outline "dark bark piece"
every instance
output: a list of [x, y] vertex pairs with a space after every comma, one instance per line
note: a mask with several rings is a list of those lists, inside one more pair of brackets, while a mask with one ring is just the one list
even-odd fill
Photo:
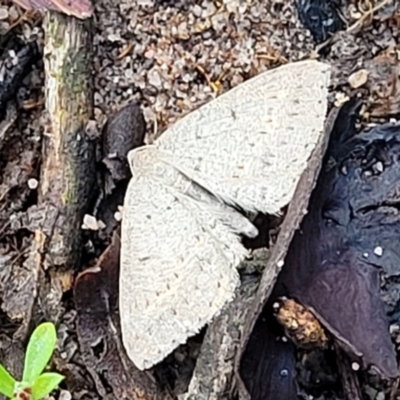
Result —
[[340, 0], [297, 0], [297, 7], [300, 20], [303, 24], [311, 33], [316, 43], [320, 43], [324, 42], [336, 32], [344, 28], [344, 24], [339, 13], [340, 13]]
[[1, 277], [2, 281], [0, 288], [2, 299], [1, 308], [11, 320], [20, 323], [18, 330], [13, 334], [13, 339], [23, 341], [27, 338], [31, 322], [32, 314], [35, 303], [39, 285], [38, 281], [37, 260], [37, 252], [36, 243], [34, 240], [29, 249], [26, 260], [20, 265], [11, 259], [4, 263], [4, 270]]
[[131, 173], [127, 159], [127, 154], [131, 150], [144, 145], [144, 141], [146, 132], [146, 125], [144, 117], [140, 107], [138, 103], [131, 103], [124, 107], [108, 119], [103, 129], [102, 135], [101, 162], [99, 166], [99, 173], [100, 191], [99, 196], [94, 207], [93, 213], [97, 218], [105, 223], [106, 228], [99, 232], [99, 237], [108, 240], [114, 230], [119, 223], [114, 217], [119, 207], [123, 204], [127, 186], [131, 177]]
[[[400, 231], [400, 224], [397, 208], [399, 197], [400, 164], [398, 156], [400, 145], [400, 125], [383, 125], [354, 136], [354, 112], [359, 106], [351, 102], [339, 117], [317, 186], [311, 197], [309, 212], [292, 242], [285, 261], [285, 267], [278, 280], [273, 296], [284, 296], [292, 297], [302, 304], [311, 309], [335, 338], [337, 343], [352, 356], [360, 358], [365, 366], [372, 366], [388, 379], [399, 376], [395, 350], [390, 338], [387, 311], [380, 294], [379, 275], [380, 267], [389, 275], [398, 273], [398, 252], [395, 245]], [[350, 114], [346, 115], [344, 111], [350, 110]], [[347, 129], [343, 122], [350, 125]]]
[[[383, 143], [394, 139], [394, 129], [389, 127], [384, 131], [367, 132], [364, 136], [354, 136], [354, 122], [359, 106], [359, 102], [351, 102], [342, 108], [332, 132], [329, 151], [325, 157], [324, 168], [318, 180], [318, 184], [310, 199], [310, 208], [291, 244], [285, 260], [285, 266], [279, 278], [270, 301], [264, 312], [271, 310], [273, 299], [282, 296], [292, 296], [302, 304], [310, 308], [331, 332], [342, 347], [354, 355], [361, 357], [367, 365], [372, 364], [387, 377], [394, 377], [398, 375], [396, 360], [388, 329], [388, 323], [383, 302], [380, 297], [379, 288], [378, 271], [373, 263], [370, 264], [364, 256], [362, 243], [356, 238], [360, 231], [360, 225], [365, 227], [375, 221], [370, 215], [368, 219], [355, 218], [356, 212], [364, 209], [351, 206], [364, 197], [373, 210], [389, 194], [395, 199], [397, 191], [390, 192], [376, 183], [365, 192], [365, 178], [362, 186], [354, 190], [354, 184], [346, 185], [346, 181], [359, 183], [361, 178], [354, 179], [354, 171], [366, 171], [377, 162], [385, 163], [384, 172], [379, 167], [379, 173], [394, 174], [386, 168], [396, 157], [383, 157], [387, 148]], [[246, 375], [253, 378], [246, 383], [251, 392], [252, 399], [263, 398], [264, 394], [253, 389], [262, 386], [273, 392], [277, 382], [270, 370], [274, 367], [268, 359], [263, 359], [257, 351], [263, 346], [258, 342], [261, 316], [258, 321], [242, 358], [242, 377]], [[343, 163], [348, 159], [356, 162], [358, 166]], [[347, 177], [343, 183], [338, 182], [342, 176]], [[349, 229], [349, 225], [355, 221], [354, 229]], [[382, 218], [375, 218], [376, 222], [381, 223]], [[287, 355], [282, 351], [282, 360]], [[384, 182], [392, 182], [386, 178]]]
[[[0, 182], [1, 204], [1, 221], [0, 236], [11, 235], [12, 217], [19, 211], [25, 208], [30, 191], [26, 183], [30, 177], [34, 176], [40, 152], [38, 143], [22, 136], [18, 138], [9, 130], [18, 119], [18, 114], [14, 99], [23, 80], [28, 74], [32, 65], [37, 61], [39, 54], [37, 44], [33, 42], [26, 44], [12, 34], [3, 43], [4, 47], [0, 63], [0, 74], [3, 78], [0, 83], [0, 134], [1, 166], [2, 172]], [[17, 252], [5, 252], [12, 257], [1, 257], [2, 271], [0, 281], [1, 309], [18, 327], [13, 333], [13, 341], [25, 340], [30, 328], [32, 313], [35, 304], [38, 288], [37, 252], [36, 243], [32, 244], [24, 237], [21, 241]], [[14, 58], [10, 56], [11, 49], [15, 54]]]
[[298, 400], [299, 389], [296, 380], [296, 349], [293, 343], [287, 340], [283, 342], [284, 333], [282, 328], [277, 322], [270, 309], [266, 308], [259, 318], [253, 330], [253, 334], [242, 356], [242, 361], [240, 365], [240, 374], [251, 399]]
[[[6, 106], [8, 101], [15, 97], [24, 78], [30, 70], [31, 66], [38, 60], [39, 54], [38, 46], [35, 42], [31, 42], [18, 47], [15, 57], [18, 59], [18, 63], [14, 65], [8, 52], [5, 52], [4, 55], [0, 61], [0, 67], [2, 74], [4, 73], [4, 77], [0, 82], [0, 121], [3, 117], [6, 110]], [[9, 68], [6, 66], [12, 66]]]
[[[19, 340], [11, 340], [8, 336], [4, 335], [0, 335], [0, 356], [1, 364], [18, 380], [22, 379], [23, 367], [24, 363], [25, 353], [24, 348], [22, 344]], [[4, 396], [0, 393], [0, 400], [9, 400], [9, 398]]]
[[109, 196], [119, 182], [128, 180], [131, 176], [131, 174], [127, 160], [127, 155], [129, 151], [140, 146], [144, 145], [144, 141], [146, 130], [146, 125], [144, 117], [139, 105], [135, 102], [124, 107], [112, 116], [108, 120], [103, 130], [103, 147], [102, 152], [104, 157], [102, 161], [107, 170], [105, 176], [105, 194]]
[[78, 276], [74, 288], [74, 299], [78, 317], [77, 332], [82, 354], [87, 368], [95, 382], [99, 394], [104, 398], [107, 394], [107, 389], [111, 388], [115, 398], [138, 400], [159, 400], [168, 399], [167, 395], [160, 390], [148, 372], [139, 371], [127, 357], [121, 343], [119, 322], [117, 318], [119, 263], [119, 255], [120, 243], [118, 235], [115, 231], [111, 244], [99, 259], [96, 266], [85, 271]]
[[398, 370], [394, 347], [389, 334], [389, 326], [385, 306], [380, 296], [378, 271], [372, 267], [363, 265], [355, 260], [350, 265], [351, 260], [343, 266], [336, 265], [317, 275], [309, 287], [300, 293], [294, 295], [301, 303], [309, 306], [325, 326], [348, 353], [361, 358], [367, 366], [372, 364], [384, 377], [393, 378], [398, 377]]
[[314, 349], [305, 351], [297, 349], [297, 381], [300, 387], [305, 391], [304, 396], [300, 397], [303, 399], [308, 399], [311, 393], [315, 399], [322, 400], [343, 400], [338, 394], [341, 390], [341, 383], [337, 363], [337, 359], [335, 350], [331, 348], [327, 350]]

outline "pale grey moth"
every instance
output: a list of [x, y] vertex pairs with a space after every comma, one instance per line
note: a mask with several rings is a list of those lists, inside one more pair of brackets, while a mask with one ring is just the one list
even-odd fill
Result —
[[328, 65], [310, 60], [285, 65], [258, 75], [187, 115], [166, 131], [154, 144], [135, 149], [127, 155], [133, 175], [124, 198], [121, 245], [120, 295], [119, 299], [123, 344], [130, 358], [139, 369], [146, 369], [161, 361], [177, 347], [207, 324], [233, 296], [239, 281], [237, 267], [247, 254], [239, 235], [257, 236], [257, 229], [238, 210], [276, 214], [291, 200], [298, 181], [323, 130], [327, 107], [327, 95], [330, 78], [330, 69]]

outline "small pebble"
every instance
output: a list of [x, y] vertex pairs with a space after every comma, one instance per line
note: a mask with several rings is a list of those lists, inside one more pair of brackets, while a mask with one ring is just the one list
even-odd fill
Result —
[[289, 374], [288, 370], [287, 369], [283, 369], [280, 371], [280, 375], [283, 377], [287, 377]]
[[118, 211], [114, 213], [114, 219], [118, 222], [120, 222], [122, 219], [122, 215], [120, 211]]
[[0, 20], [4, 20], [8, 19], [9, 15], [8, 9], [6, 8], [1, 7], [0, 10]]
[[357, 20], [361, 18], [362, 17], [362, 13], [357, 9], [355, 5], [351, 4], [349, 7], [349, 12], [350, 16], [353, 20]]
[[66, 390], [60, 390], [60, 394], [58, 400], [71, 400], [72, 398], [72, 396], [70, 392]]
[[369, 71], [365, 69], [361, 69], [351, 74], [348, 80], [350, 85], [353, 89], [356, 89], [362, 86], [367, 82], [369, 74]]
[[101, 220], [96, 221], [98, 222], [98, 228], [101, 230], [106, 228], [106, 224]]
[[280, 268], [282, 268], [284, 264], [284, 262], [285, 261], [282, 260], [278, 261], [277, 266]]
[[278, 310], [280, 308], [280, 304], [277, 302], [275, 302], [272, 307], [273, 307], [274, 310]]
[[382, 256], [383, 254], [383, 250], [381, 246], [377, 246], [374, 250], [374, 254], [378, 256]]
[[33, 178], [32, 178], [28, 180], [28, 185], [29, 189], [34, 190], [38, 188], [39, 183], [37, 179]]
[[95, 231], [99, 230], [99, 225], [97, 220], [94, 216], [87, 214], [84, 215], [82, 229]]
[[365, 391], [369, 399], [375, 399], [378, 392], [376, 389], [371, 387], [372, 386], [366, 385], [365, 387]]
[[379, 173], [382, 173], [384, 169], [383, 164], [383, 163], [379, 161], [380, 162], [377, 162], [374, 166], [374, 170]]
[[397, 324], [391, 324], [389, 330], [390, 330], [390, 334], [392, 334], [396, 333], [400, 331], [400, 326]]
[[18, 12], [17, 7], [13, 6], [11, 6], [8, 10], [9, 17], [11, 22], [14, 22], [18, 20], [20, 16]]
[[385, 400], [385, 396], [384, 392], [379, 392], [377, 396], [376, 395], [376, 400]]
[[357, 371], [360, 369], [360, 365], [356, 362], [353, 362], [351, 365], [352, 370]]
[[88, 134], [89, 138], [93, 139], [99, 137], [100, 135], [100, 134], [97, 128], [97, 124], [95, 120], [89, 120], [86, 125], [85, 132]]
[[339, 107], [348, 101], [349, 101], [349, 97], [344, 93], [341, 92], [337, 92], [335, 96], [335, 103], [334, 101], [335, 106]]

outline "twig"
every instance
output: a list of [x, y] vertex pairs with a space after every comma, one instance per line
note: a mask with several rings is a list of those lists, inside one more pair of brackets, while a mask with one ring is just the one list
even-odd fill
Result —
[[386, 5], [393, 1], [391, 0], [384, 0], [376, 6], [364, 13], [354, 24], [347, 28], [348, 33], [353, 31], [361, 25], [367, 18], [371, 16], [377, 11], [382, 8]]

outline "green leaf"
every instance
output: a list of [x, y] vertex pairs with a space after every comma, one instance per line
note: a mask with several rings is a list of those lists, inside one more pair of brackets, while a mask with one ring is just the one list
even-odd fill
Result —
[[0, 393], [1, 393], [10, 398], [12, 398], [13, 397], [14, 387], [16, 381], [15, 380], [7, 370], [0, 364]]
[[27, 348], [25, 359], [23, 375], [23, 381], [28, 382], [32, 385], [34, 385], [36, 380], [40, 375], [48, 363], [51, 357], [55, 347], [57, 339], [56, 329], [53, 323], [48, 322], [41, 324], [35, 329], [30, 338]]
[[53, 390], [58, 387], [60, 383], [64, 378], [64, 376], [60, 374], [56, 373], [48, 372], [50, 373], [44, 373], [38, 377], [36, 381], [32, 387], [32, 400], [38, 400], [42, 399], [46, 396]]

